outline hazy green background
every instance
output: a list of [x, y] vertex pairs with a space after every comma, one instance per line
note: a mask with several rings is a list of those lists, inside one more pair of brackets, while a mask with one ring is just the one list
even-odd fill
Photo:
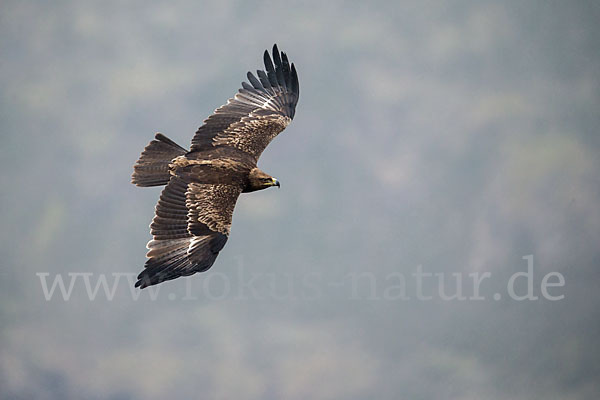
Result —
[[[138, 1], [3, 1], [0, 5], [0, 121], [1, 143], [0, 397], [4, 399], [153, 399], [176, 398], [239, 399], [586, 399], [599, 397], [600, 296], [598, 292], [600, 255], [600, 81], [600, 8], [596, 2], [524, 1], [354, 2]], [[46, 303], [37, 274], [139, 272], [143, 264], [149, 224], [159, 189], [138, 189], [129, 183], [132, 165], [156, 130], [187, 146], [199, 123], [236, 91], [247, 70], [261, 67], [262, 51], [276, 42], [287, 52], [299, 71], [301, 95], [294, 123], [265, 151], [259, 166], [281, 180], [283, 187], [243, 196], [237, 206], [230, 240], [210, 272], [190, 278], [195, 301], [182, 301], [186, 280], [164, 283], [157, 302], [144, 293], [134, 302], [124, 281], [113, 301], [89, 301], [80, 281], [67, 303], [58, 296]], [[390, 273], [412, 274], [419, 265], [432, 272], [492, 272], [484, 302], [394, 301], [350, 296], [349, 286], [337, 287], [327, 282], [347, 282], [348, 273], [366, 271], [374, 274], [380, 294]], [[240, 271], [276, 276], [275, 288], [314, 275], [322, 278], [316, 296], [276, 296], [264, 284], [259, 291], [263, 298], [203, 297], [203, 281], [216, 273], [235, 278]], [[493, 301], [490, 294], [502, 291], [511, 273], [524, 270], [527, 254], [534, 254], [536, 294], [543, 274], [556, 270], [565, 276], [564, 301]]]

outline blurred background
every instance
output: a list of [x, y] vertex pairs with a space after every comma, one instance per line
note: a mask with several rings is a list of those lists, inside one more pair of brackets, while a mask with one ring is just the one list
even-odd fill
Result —
[[[153, 399], [174, 398], [241, 399], [591, 399], [599, 396], [600, 297], [598, 290], [600, 255], [600, 112], [600, 6], [592, 1], [429, 1], [327, 2], [73, 1], [38, 2], [4, 0], [0, 6], [1, 260], [0, 269], [0, 399]], [[154, 301], [146, 289], [136, 299], [124, 277], [111, 301], [101, 292], [91, 301], [80, 275], [67, 302], [57, 292], [46, 301], [39, 273], [47, 273], [48, 287], [57, 275], [69, 286], [70, 272], [91, 277], [92, 288], [103, 273], [111, 284], [116, 274], [137, 274], [143, 266], [150, 221], [161, 188], [139, 189], [129, 183], [133, 162], [158, 130], [186, 147], [203, 119], [235, 93], [248, 70], [262, 69], [262, 52], [277, 42], [298, 68], [301, 94], [295, 120], [264, 152], [259, 167], [282, 181], [282, 187], [242, 196], [238, 203], [229, 242], [209, 272], [162, 284]], [[407, 278], [408, 301], [387, 296], [394, 275], [411, 276], [419, 267], [431, 273], [491, 273], [481, 290], [485, 301], [418, 301], [414, 296], [414, 282]], [[539, 300], [514, 301], [505, 296], [509, 276], [527, 269], [527, 255], [533, 255], [533, 289]], [[549, 292], [565, 298], [552, 302], [540, 296], [540, 280], [549, 272], [561, 272], [566, 284]], [[350, 278], [366, 272], [358, 285]]]

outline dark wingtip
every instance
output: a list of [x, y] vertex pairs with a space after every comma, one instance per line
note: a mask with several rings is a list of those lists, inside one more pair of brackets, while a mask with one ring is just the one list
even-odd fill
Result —
[[266, 49], [265, 51], [264, 56], [264, 62], [267, 73], [268, 78], [271, 86], [275, 87], [278, 85], [276, 76], [275, 67], [274, 68], [273, 62], [269, 53]]
[[251, 73], [253, 72], [248, 71], [247, 76], [248, 79], [252, 85], [255, 89], [262, 89], [263, 87], [259, 80]]
[[284, 82], [286, 87], [289, 88], [291, 87], [291, 81], [290, 66], [288, 58], [285, 52], [281, 52], [282, 63], [282, 67], [284, 78]]
[[292, 63], [291, 66], [291, 78], [292, 82], [291, 82], [293, 94], [294, 92], [298, 98], [299, 96], [299, 85], [298, 78], [294, 63]]
[[137, 281], [134, 286], [143, 289], [149, 286], [163, 282], [159, 279], [157, 279], [148, 274], [148, 270], [146, 268], [140, 272], [137, 277]]
[[264, 64], [268, 71], [269, 68], [269, 64], [270, 66], [274, 65], [272, 63], [271, 57], [268, 51], [269, 50], [265, 50], [263, 56]]
[[242, 83], [242, 88], [259, 96], [268, 94], [276, 97], [279, 105], [287, 115], [293, 118], [295, 113], [295, 109], [299, 96], [299, 82], [297, 72], [294, 64], [290, 62], [286, 53], [280, 51], [276, 42], [272, 48], [272, 53], [265, 49], [263, 56], [265, 70], [257, 70], [256, 75], [251, 72], [246, 73], [249, 83]]
[[150, 286], [158, 284], [163, 282], [162, 278], [161, 280], [161, 276], [159, 273], [158, 280], [156, 277], [152, 277], [146, 273], [146, 269], [138, 275], [138, 281], [133, 285], [137, 288], [138, 286], [140, 290]]
[[281, 60], [280, 53], [276, 44], [274, 44], [273, 49], [273, 58], [274, 62], [277, 67], [280, 67], [282, 63]]

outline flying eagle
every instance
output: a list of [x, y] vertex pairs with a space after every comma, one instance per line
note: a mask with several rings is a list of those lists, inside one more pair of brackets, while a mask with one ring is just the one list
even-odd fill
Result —
[[132, 183], [144, 187], [165, 185], [155, 209], [155, 215], [150, 226], [153, 239], [147, 243], [148, 252], [144, 270], [139, 275], [135, 286], [142, 288], [180, 277], [208, 270], [227, 241], [235, 205], [240, 194], [280, 185], [276, 179], [257, 168], [258, 159], [271, 140], [286, 128], [293, 119], [299, 96], [299, 87], [297, 74], [294, 64], [290, 64], [286, 55], [273, 45], [272, 60], [267, 50], [264, 54], [265, 71], [257, 70], [258, 78], [250, 72], [246, 73], [249, 82], [242, 82], [242, 86], [232, 99], [215, 111], [196, 132], [189, 151], [159, 133], [145, 148], [134, 167]]

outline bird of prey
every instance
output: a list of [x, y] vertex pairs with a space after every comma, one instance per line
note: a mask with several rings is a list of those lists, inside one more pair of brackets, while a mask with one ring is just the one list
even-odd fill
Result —
[[271, 58], [268, 51], [264, 52], [265, 71], [257, 70], [258, 78], [250, 72], [246, 73], [249, 82], [242, 82], [242, 87], [227, 103], [216, 110], [195, 133], [189, 151], [160, 133], [146, 146], [134, 167], [132, 183], [142, 187], [166, 185], [160, 196], [150, 228], [153, 239], [148, 242], [147, 260], [144, 269], [139, 275], [135, 286], [142, 288], [180, 277], [208, 270], [227, 241], [235, 205], [240, 194], [280, 185], [277, 179], [260, 170], [257, 166], [258, 159], [271, 140], [287, 127], [294, 117], [296, 104], [299, 98], [299, 85], [295, 65], [289, 63], [287, 56], [274, 45]]

